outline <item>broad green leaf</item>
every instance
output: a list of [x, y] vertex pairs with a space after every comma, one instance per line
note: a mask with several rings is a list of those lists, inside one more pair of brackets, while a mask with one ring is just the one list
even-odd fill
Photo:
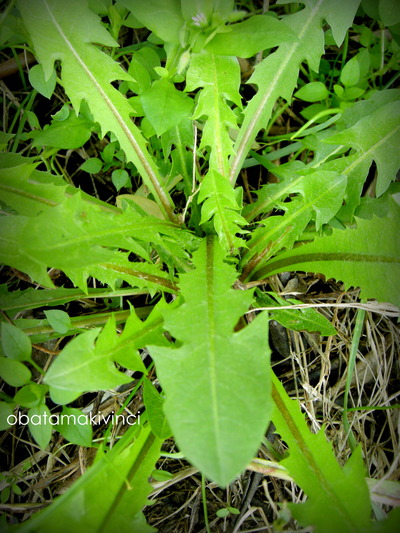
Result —
[[34, 439], [40, 447], [40, 448], [45, 449], [49, 443], [51, 438], [52, 432], [52, 426], [49, 420], [51, 414], [48, 408], [45, 404], [41, 404], [37, 406], [30, 408], [27, 415], [29, 420], [28, 425], [30, 431]]
[[352, 286], [356, 287], [361, 286], [361, 298], [374, 298], [384, 302], [390, 302], [398, 306], [400, 305], [400, 288], [398, 282], [400, 274], [400, 242], [398, 238], [398, 229], [400, 221], [400, 206], [390, 198], [390, 210], [388, 215], [383, 218], [374, 217], [370, 220], [357, 219], [357, 229], [336, 230], [329, 236], [317, 237], [313, 242], [283, 253], [268, 262], [266, 266], [258, 272], [257, 277], [266, 277], [276, 273], [291, 270], [322, 273], [328, 278], [333, 278], [343, 281], [346, 287]]
[[229, 16], [234, 8], [234, 0], [180, 0], [182, 12], [183, 15], [186, 20], [192, 22], [195, 26], [194, 19], [202, 14], [208, 23], [213, 14], [218, 14], [220, 19], [224, 20]]
[[150, 89], [141, 94], [141, 101], [145, 115], [155, 130], [157, 135], [159, 136], [177, 125], [186, 118], [189, 118], [193, 105], [193, 100], [188, 96], [176, 89], [174, 85], [163, 77], [162, 79], [154, 81]]
[[31, 361], [32, 357], [32, 346], [29, 338], [22, 330], [15, 326], [6, 322], [1, 322], [1, 343], [4, 353], [8, 358], [20, 361]]
[[51, 326], [54, 330], [60, 333], [66, 333], [70, 329], [71, 325], [71, 321], [69, 315], [65, 311], [59, 310], [50, 310], [48, 311], [44, 311], [45, 315]]
[[29, 520], [20, 525], [18, 529], [19, 533], [33, 533], [37, 531], [44, 533], [53, 533], [56, 523], [59, 533], [68, 533], [72, 530], [77, 533], [85, 533], [89, 531], [101, 531], [105, 533], [111, 533], [115, 531], [129, 531], [141, 533], [150, 533], [155, 530], [147, 525], [141, 514], [141, 510], [146, 504], [151, 488], [148, 480], [159, 457], [162, 441], [154, 437], [148, 424], [141, 428], [138, 435], [136, 426], [129, 429], [120, 441], [116, 443], [108, 453], [96, 457], [96, 461], [72, 487], [60, 497], [55, 499], [52, 505], [37, 513]]
[[102, 163], [100, 159], [95, 157], [87, 159], [81, 166], [80, 169], [91, 174], [96, 174], [101, 171], [102, 167]]
[[91, 135], [91, 130], [93, 123], [81, 115], [77, 116], [72, 110], [70, 116], [66, 119], [62, 121], [55, 120], [41, 131], [33, 131], [30, 135], [33, 139], [33, 147], [39, 147], [43, 146], [66, 149], [76, 149], [82, 147], [89, 139]]
[[56, 84], [56, 72], [54, 69], [53, 71], [48, 79], [45, 79], [43, 69], [39, 63], [38, 65], [33, 65], [29, 70], [29, 81], [34, 89], [47, 98], [50, 99], [54, 91]]
[[8, 384], [14, 387], [19, 387], [29, 382], [31, 377], [31, 373], [29, 369], [20, 361], [0, 356], [0, 377]]
[[272, 419], [276, 427], [276, 431], [289, 446], [289, 457], [281, 461], [296, 482], [308, 496], [307, 502], [302, 504], [289, 504], [289, 508], [296, 519], [303, 525], [312, 525], [317, 533], [335, 533], [339, 531], [350, 533], [357, 531], [371, 531], [370, 514], [371, 508], [368, 488], [365, 479], [365, 475], [360, 446], [353, 454], [342, 470], [322, 429], [316, 434], [311, 433], [296, 402], [290, 399], [278, 379], [273, 375], [272, 395], [275, 404]]
[[235, 145], [235, 155], [231, 155], [230, 182], [235, 183], [244, 161], [259, 131], [266, 127], [276, 101], [280, 96], [290, 102], [293, 91], [297, 84], [300, 63], [306, 60], [313, 71], [318, 72], [320, 59], [324, 51], [324, 33], [322, 29], [323, 18], [331, 25], [333, 33], [339, 45], [352, 21], [360, 2], [359, 0], [352, 0], [346, 3], [346, 9], [337, 9], [337, 0], [308, 0], [305, 4], [305, 8], [291, 15], [284, 18], [284, 22], [294, 33], [298, 39], [295, 43], [284, 42], [280, 45], [277, 51], [269, 55], [260, 63], [256, 66], [255, 71], [248, 82], [257, 85], [258, 92], [249, 103], [244, 112], [244, 120], [239, 132]]
[[130, 187], [131, 185], [131, 181], [130, 177], [128, 173], [125, 169], [117, 169], [112, 172], [112, 181], [118, 192], [122, 187]]
[[125, 152], [128, 161], [133, 162], [158, 203], [164, 215], [171, 220], [175, 220], [172, 201], [163, 187], [163, 182], [155, 163], [148, 153], [145, 140], [139, 130], [133, 123], [130, 117], [132, 109], [128, 101], [110, 82], [117, 80], [133, 81], [131, 77], [115, 62], [91, 42], [113, 47], [117, 44], [85, 2], [73, 0], [66, 3], [62, 0], [38, 0], [34, 2], [27, 0], [18, 0], [17, 4], [34, 45], [35, 52], [47, 78], [53, 70], [55, 60], [61, 60], [63, 86], [76, 112], [79, 111], [82, 100], [86, 101], [96, 122], [100, 124], [103, 135], [111, 131], [119, 141], [121, 149]]
[[265, 15], [255, 15], [242, 22], [226, 27], [226, 32], [216, 34], [206, 45], [205, 49], [213, 54], [235, 56], [246, 58], [253, 56], [259, 51], [279, 45], [283, 42], [292, 42], [297, 40], [295, 34], [281, 21], [271, 16]]
[[341, 73], [340, 80], [345, 87], [351, 87], [355, 85], [359, 82], [360, 76], [360, 66], [358, 61], [356, 57], [353, 57], [346, 63]]
[[382, 22], [387, 26], [392, 26], [400, 23], [400, 13], [399, 6], [397, 0], [379, 0], [379, 12]]
[[129, 64], [128, 73], [135, 81], [128, 82], [128, 86], [130, 90], [139, 95], [151, 86], [151, 80], [149, 72], [136, 56], [134, 53]]
[[387, 103], [370, 114], [363, 116], [355, 125], [328, 138], [325, 142], [355, 147], [359, 152], [365, 165], [370, 165], [373, 159], [375, 161], [378, 169], [378, 179], [376, 187], [376, 193], [378, 197], [385, 192], [391, 181], [395, 179], [397, 171], [400, 165], [400, 157], [398, 148], [400, 141], [400, 100], [398, 100]]
[[68, 408], [64, 406], [62, 410], [61, 414], [56, 415], [59, 423], [54, 426], [54, 429], [60, 433], [65, 439], [74, 444], [81, 446], [90, 447], [92, 443], [92, 428], [88, 419], [79, 409], [73, 408]]
[[166, 329], [177, 339], [178, 347], [164, 347], [150, 346], [149, 350], [156, 363], [157, 374], [166, 396], [164, 410], [179, 447], [186, 457], [208, 477], [221, 485], [226, 485], [243, 470], [256, 451], [264, 433], [269, 417], [270, 404], [269, 393], [269, 375], [268, 318], [263, 313], [242, 330], [234, 334], [234, 328], [242, 314], [247, 310], [252, 298], [252, 293], [230, 289], [236, 278], [235, 269], [225, 263], [223, 250], [212, 237], [207, 237], [193, 257], [195, 270], [181, 276], [181, 292], [184, 302], [177, 310], [166, 314]]
[[20, 389], [19, 389], [14, 398], [15, 403], [28, 408], [37, 407], [41, 404], [43, 404], [48, 387], [46, 386], [35, 383], [30, 383]]
[[329, 93], [326, 87], [322, 82], [317, 81], [308, 83], [299, 89], [294, 95], [296, 97], [307, 102], [317, 102], [323, 100], [329, 96]]
[[153, 32], [164, 41], [179, 44], [180, 40], [180, 34], [184, 21], [181, 10], [181, 5], [180, 0], [121, 0], [120, 3], [126, 7], [142, 24]]

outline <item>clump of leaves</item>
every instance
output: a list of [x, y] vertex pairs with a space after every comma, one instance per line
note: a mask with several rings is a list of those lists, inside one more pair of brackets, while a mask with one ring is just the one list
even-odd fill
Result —
[[[371, 506], [359, 449], [344, 468], [339, 467], [323, 433], [311, 434], [273, 374], [269, 360], [267, 312], [263, 312], [247, 325], [246, 313], [254, 307], [271, 307], [275, 319], [328, 336], [336, 331], [316, 310], [287, 309], [281, 299], [267, 290], [270, 275], [290, 271], [311, 271], [342, 281], [346, 288], [361, 286], [361, 296], [399, 305], [400, 250], [397, 235], [400, 209], [397, 184], [393, 184], [399, 166], [400, 94], [387, 76], [398, 57], [398, 29], [389, 13], [394, 2], [380, 0], [375, 18], [392, 33], [377, 63], [376, 37], [361, 27], [360, 50], [348, 58], [349, 32], [358, 10], [373, 11], [369, 2], [351, 0], [338, 7], [336, 0], [280, 2], [264, 15], [235, 10], [234, 1], [123, 0], [116, 3], [49, 0], [18, 0], [4, 27], [2, 39], [6, 42], [16, 21], [39, 63], [29, 74], [34, 89], [49, 99], [57, 78], [69, 101], [47, 126], [15, 137], [26, 144], [30, 157], [13, 152], [1, 154], [0, 186], [2, 193], [1, 262], [28, 275], [42, 290], [1, 291], [3, 309], [1, 373], [9, 387], [23, 387], [1, 404], [7, 420], [16, 404], [28, 409], [28, 415], [49, 416], [48, 395], [55, 405], [68, 405], [86, 392], [116, 388], [132, 381], [132, 372], [149, 373], [141, 355], [148, 352], [154, 363], [166, 402], [148, 381], [145, 387], [146, 414], [141, 428], [133, 427], [111, 452], [106, 452], [77, 484], [49, 508], [20, 527], [26, 530], [48, 530], [54, 522], [71, 526], [71, 509], [83, 502], [82, 515], [73, 513], [76, 528], [90, 526], [106, 532], [117, 515], [121, 528], [151, 531], [140, 514], [150, 490], [147, 480], [158, 457], [162, 441], [172, 433], [183, 455], [211, 479], [224, 486], [236, 478], [253, 458], [271, 419], [289, 446], [288, 470], [310, 500], [291, 509], [297, 521], [318, 531], [389, 531], [397, 516], [372, 524], [369, 517]], [[61, 149], [82, 147], [92, 134], [106, 140], [102, 153], [83, 162], [82, 171], [106, 174], [117, 192], [125, 188], [114, 206], [80, 190], [51, 170], [51, 158]], [[79, 318], [51, 309], [40, 323], [14, 317], [19, 310], [58, 306], [85, 296], [120, 298], [139, 293], [154, 296], [153, 311], [123, 310]], [[32, 381], [31, 342], [62, 336], [69, 339], [38, 385]], [[309, 121], [296, 131], [274, 138], [268, 133], [287, 107], [301, 100], [313, 103], [301, 113]], [[241, 170], [258, 164], [275, 178], [254, 188], [255, 198], [247, 202], [239, 180]], [[148, 39], [118, 52], [116, 39], [122, 26], [149, 29]], [[249, 83], [254, 96], [245, 99], [238, 58], [257, 58]], [[52, 425], [30, 426], [34, 439], [44, 449], [51, 440]], [[48, 269], [60, 269], [76, 288], [55, 288]], [[340, 47], [344, 44], [342, 55], [337, 51], [335, 59], [322, 58], [328, 42]], [[57, 429], [68, 439], [86, 443], [90, 435], [73, 435], [60, 425]], [[104, 286], [96, 292], [87, 285], [92, 278]], [[366, 185], [374, 188], [371, 197], [362, 197]], [[377, 170], [372, 185], [368, 182], [373, 163]], [[125, 323], [122, 333], [116, 334], [116, 323]], [[43, 160], [49, 171], [37, 169]]]

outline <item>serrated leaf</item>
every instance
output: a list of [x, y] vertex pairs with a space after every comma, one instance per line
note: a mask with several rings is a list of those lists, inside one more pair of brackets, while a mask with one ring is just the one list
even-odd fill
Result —
[[[65, 197], [62, 203], [33, 217], [7, 216], [2, 225], [1, 246], [0, 257], [2, 262], [26, 272], [35, 280], [46, 286], [53, 286], [47, 274], [47, 267], [56, 267], [67, 272], [91, 267], [96, 268], [99, 264], [118, 263], [119, 254], [108, 247], [122, 247], [148, 259], [148, 255], [144, 245], [140, 244], [137, 239], [156, 242], [162, 241], [153, 227], [163, 228], [166, 233], [175, 233], [171, 226], [155, 218], [143, 217], [129, 209], [120, 213], [106, 212], [99, 206], [86, 204], [79, 193], [71, 197]], [[82, 288], [85, 287], [85, 278], [81, 278], [76, 284]]]
[[244, 161], [259, 131], [267, 125], [276, 101], [280, 96], [290, 102], [293, 91], [297, 84], [300, 63], [306, 59], [312, 71], [318, 72], [320, 59], [324, 51], [324, 33], [322, 29], [323, 18], [328, 21], [339, 44], [351, 24], [359, 4], [359, 0], [353, 0], [346, 5], [346, 9], [337, 9], [337, 0], [321, 0], [317, 2], [309, 0], [305, 4], [305, 8], [292, 15], [285, 17], [284, 22], [294, 33], [298, 39], [295, 43], [282, 43], [276, 52], [269, 55], [260, 63], [256, 66], [255, 71], [247, 83], [257, 84], [258, 92], [249, 103], [244, 112], [244, 120], [239, 132], [234, 148], [236, 154], [231, 157], [230, 182], [235, 183]]
[[237, 202], [234, 190], [228, 181], [229, 169], [228, 158], [233, 152], [233, 142], [229, 136], [228, 127], [237, 128], [235, 115], [228, 104], [228, 100], [241, 107], [241, 102], [238, 90], [240, 82], [240, 70], [236, 58], [219, 56], [203, 51], [202, 53], [194, 54], [187, 74], [187, 83], [186, 90], [192, 90], [202, 87], [195, 112], [194, 118], [209, 117], [205, 124], [200, 147], [210, 147], [209, 170], [201, 185], [198, 200], [203, 203], [201, 224], [213, 218], [214, 226], [220, 238], [221, 243], [227, 248], [232, 250], [240, 244], [240, 240], [234, 234], [242, 232], [239, 226], [247, 223], [238, 212], [240, 208]]
[[134, 531], [140, 533], [150, 533], [155, 530], [147, 525], [141, 512], [147, 501], [151, 488], [148, 480], [159, 456], [162, 442], [152, 434], [148, 424], [137, 433], [136, 427], [130, 428], [108, 453], [96, 457], [96, 462], [74, 484], [71, 488], [49, 506], [19, 526], [20, 533], [30, 533], [35, 530], [44, 533], [52, 533], [56, 523], [59, 533], [69, 533], [71, 529], [79, 533], [92, 530], [112, 533], [116, 528], [120, 531]]
[[72, 340], [58, 355], [48, 371], [44, 380], [50, 387], [50, 396], [58, 403], [68, 403], [77, 397], [83, 392], [95, 390], [113, 388], [131, 381], [130, 377], [117, 370], [114, 364], [116, 362], [129, 369], [146, 373], [146, 369], [137, 351], [148, 343], [155, 343], [165, 344], [165, 340], [162, 335], [162, 326], [163, 322], [158, 310], [154, 310], [145, 322], [140, 321], [133, 310], [126, 323], [123, 333], [118, 337], [115, 330], [115, 318], [110, 318], [99, 336], [99, 328], [85, 332]]
[[365, 165], [370, 165], [373, 159], [375, 161], [378, 169], [378, 180], [376, 186], [376, 192], [377, 196], [383, 194], [388, 187], [391, 181], [395, 179], [397, 171], [400, 166], [400, 159], [398, 147], [400, 142], [400, 100], [387, 103], [373, 112], [360, 118], [355, 125], [328, 138], [324, 142], [355, 147], [359, 151]]
[[297, 40], [295, 34], [281, 21], [267, 15], [255, 15], [242, 22], [226, 27], [224, 33], [218, 33], [206, 44], [205, 49], [213, 54], [235, 56], [246, 58], [253, 56], [258, 52], [267, 48], [271, 48], [280, 44], [285, 41], [292, 42]]
[[150, 89], [141, 94], [141, 101], [145, 115], [155, 130], [157, 135], [159, 136], [177, 125], [182, 121], [190, 116], [193, 105], [193, 100], [182, 92], [177, 90], [173, 84], [166, 79], [162, 79], [154, 81]]
[[[241, 265], [249, 264], [246, 267], [246, 276], [258, 269], [271, 257], [283, 248], [291, 248], [311, 220], [314, 210], [317, 230], [325, 223], [329, 222], [335, 215], [341, 206], [346, 186], [346, 176], [334, 172], [317, 169], [298, 171], [302, 175], [297, 179], [290, 180], [290, 192], [301, 192], [302, 197], [293, 198], [290, 202], [281, 203], [279, 207], [287, 212], [282, 216], [271, 216], [262, 222], [263, 226], [256, 229], [253, 233], [248, 245], [249, 250], [242, 256]], [[282, 188], [278, 189], [280, 195], [289, 185], [285, 183]]]
[[269, 389], [267, 316], [262, 314], [243, 330], [233, 334], [233, 329], [241, 315], [247, 310], [253, 294], [230, 289], [236, 277], [235, 269], [225, 263], [223, 250], [212, 237], [207, 237], [193, 257], [196, 270], [181, 276], [181, 293], [185, 301], [176, 311], [166, 314], [166, 327], [179, 343], [178, 347], [148, 347], [156, 364], [157, 374], [166, 396], [164, 410], [179, 447], [188, 459], [211, 479], [222, 485], [227, 484], [242, 471], [255, 452], [265, 431], [269, 416]]
[[295, 518], [299, 520], [303, 525], [313, 525], [317, 533], [335, 533], [339, 531], [350, 533], [357, 531], [370, 531], [370, 503], [368, 487], [365, 481], [365, 474], [360, 447], [355, 451], [345, 467], [341, 469], [333, 453], [332, 447], [328, 442], [322, 429], [316, 434], [311, 433], [298, 407], [297, 403], [290, 399], [278, 379], [273, 375], [272, 393], [275, 406], [272, 417], [278, 432], [289, 446], [289, 457], [282, 462], [296, 482], [307, 494], [309, 500], [304, 504], [291, 504], [290, 508]]
[[60, 59], [62, 66], [62, 80], [64, 88], [76, 112], [79, 112], [82, 100], [86, 101], [96, 122], [100, 124], [103, 134], [111, 131], [119, 141], [121, 149], [125, 152], [128, 161], [133, 162], [158, 203], [164, 215], [175, 222], [172, 199], [163, 187], [163, 182], [156, 165], [148, 153], [145, 140], [139, 130], [133, 123], [130, 117], [132, 109], [128, 101], [110, 82], [117, 80], [133, 81], [131, 77], [111, 58], [91, 42], [113, 47], [117, 44], [101, 23], [100, 19], [89, 8], [86, 3], [76, 0], [66, 3], [62, 0], [39, 0], [33, 3], [29, 0], [19, 0], [17, 4], [34, 45], [35, 52], [47, 78], [53, 70], [55, 60]]
[[346, 287], [352, 286], [356, 287], [361, 286], [361, 298], [374, 298], [384, 302], [390, 302], [398, 306], [400, 305], [400, 288], [398, 282], [400, 275], [400, 242], [398, 238], [398, 229], [400, 221], [400, 206], [390, 198], [388, 217], [382, 218], [376, 217], [370, 220], [357, 219], [357, 229], [336, 230], [329, 236], [317, 237], [313, 242], [284, 253], [269, 261], [265, 267], [258, 272], [258, 276], [265, 277], [280, 272], [291, 270], [322, 273], [327, 277], [343, 281]]

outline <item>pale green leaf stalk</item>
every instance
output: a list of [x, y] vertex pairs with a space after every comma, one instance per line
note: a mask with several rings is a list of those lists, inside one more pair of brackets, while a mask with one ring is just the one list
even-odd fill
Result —
[[88, 103], [95, 121], [100, 124], [103, 134], [114, 132], [129, 161], [133, 162], [167, 219], [176, 222], [172, 200], [163, 185], [163, 180], [155, 163], [148, 153], [145, 140], [140, 131], [133, 123], [130, 117], [133, 110], [125, 97], [110, 84], [115, 80], [133, 80], [130, 76], [115, 62], [92, 43], [100, 43], [105, 46], [113, 47], [117, 44], [101, 24], [99, 18], [91, 11], [85, 2], [78, 0], [67, 2], [60, 0], [20, 0], [17, 4], [32, 40], [36, 55], [43, 67], [46, 79], [51, 75], [55, 60], [60, 60], [62, 65], [62, 83], [75, 111], [79, 111], [82, 99]]
[[166, 328], [179, 341], [177, 347], [148, 347], [156, 364], [157, 374], [166, 393], [165, 412], [179, 447], [188, 459], [208, 477], [221, 485], [227, 485], [244, 469], [255, 453], [267, 426], [271, 407], [269, 377], [268, 317], [263, 313], [249, 325], [238, 332], [234, 332], [234, 327], [251, 302], [253, 293], [230, 289], [236, 278], [235, 268], [224, 263], [224, 251], [212, 236], [204, 240], [198, 252], [194, 254], [195, 271], [181, 276], [181, 291], [184, 303], [172, 313], [165, 314]]

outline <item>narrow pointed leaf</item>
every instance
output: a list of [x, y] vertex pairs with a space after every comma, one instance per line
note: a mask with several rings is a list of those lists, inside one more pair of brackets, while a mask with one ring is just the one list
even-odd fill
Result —
[[222, 248], [209, 236], [192, 258], [197, 269], [182, 276], [181, 291], [185, 302], [173, 313], [166, 315], [166, 327], [179, 343], [177, 347], [149, 347], [150, 352], [156, 363], [157, 373], [166, 396], [165, 412], [179, 447], [188, 459], [211, 479], [222, 485], [229, 483], [242, 471], [255, 453], [265, 431], [270, 412], [269, 383], [269, 373], [268, 320], [266, 315], [260, 315], [249, 326], [236, 333], [232, 332], [240, 316], [247, 310], [253, 294], [231, 289], [236, 277], [235, 269], [225, 263]]

